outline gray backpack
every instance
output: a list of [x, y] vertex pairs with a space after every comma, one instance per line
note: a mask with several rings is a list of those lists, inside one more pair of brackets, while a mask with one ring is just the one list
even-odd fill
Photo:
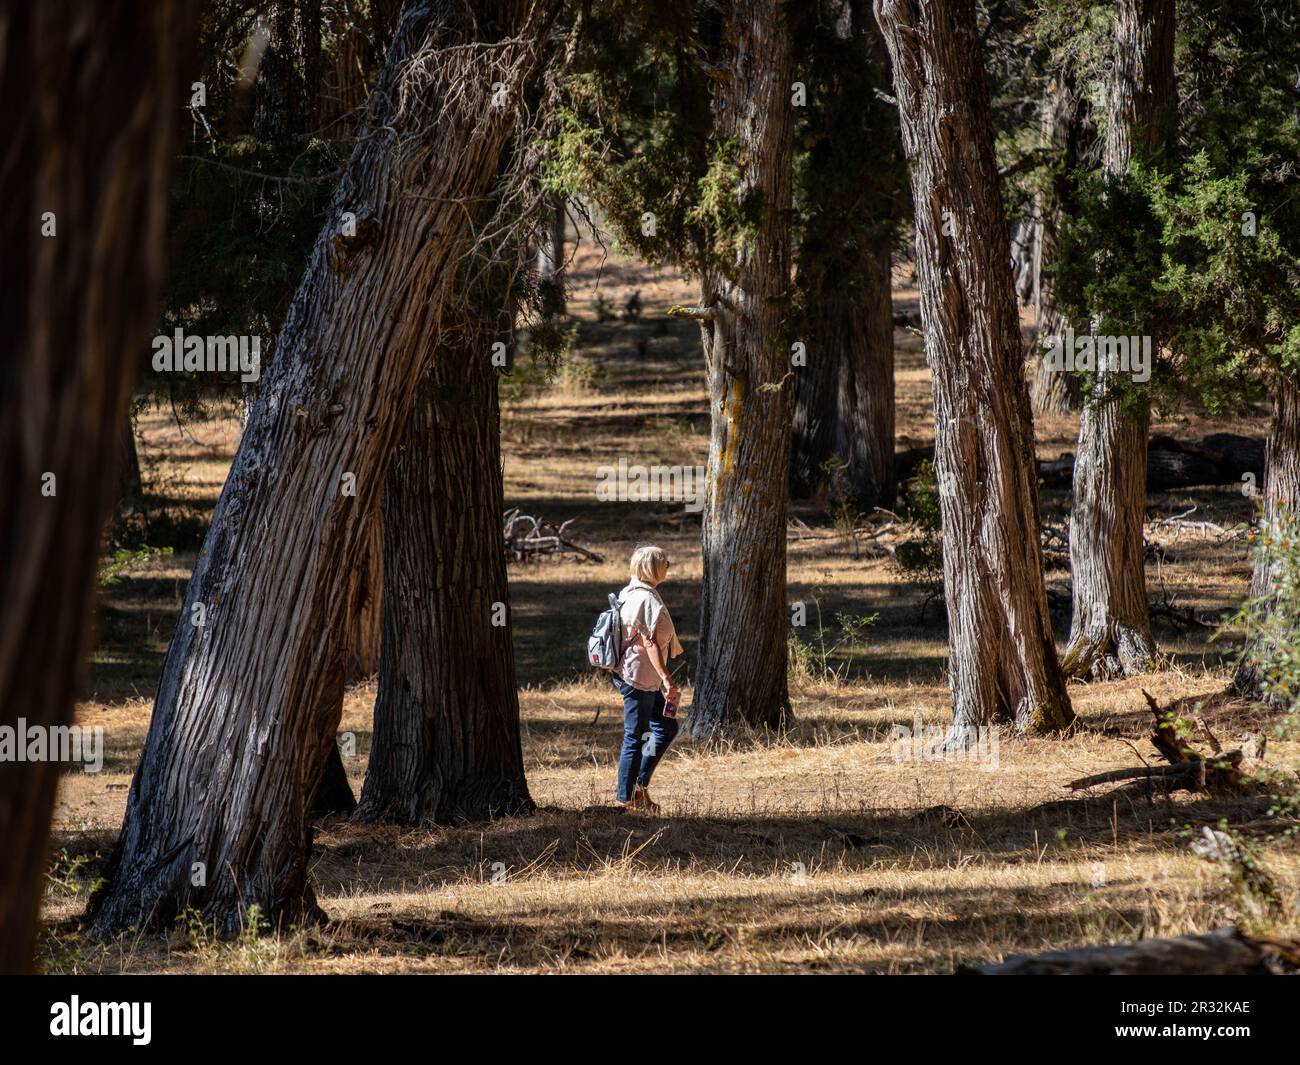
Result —
[[611, 593], [608, 598], [610, 606], [599, 615], [587, 643], [587, 659], [589, 664], [598, 668], [613, 671], [619, 667], [622, 656], [622, 629], [620, 617], [620, 605], [616, 596]]

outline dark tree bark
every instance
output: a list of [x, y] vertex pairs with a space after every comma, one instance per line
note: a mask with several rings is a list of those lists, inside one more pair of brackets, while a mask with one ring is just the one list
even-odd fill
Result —
[[[288, 316], [200, 555], [162, 676], [150, 728], [105, 888], [92, 899], [90, 912], [97, 930], [166, 926], [185, 908], [195, 908], [223, 934], [239, 930], [253, 904], [271, 925], [311, 922], [321, 916], [306, 874], [312, 836], [307, 809], [338, 727], [338, 702], [329, 695], [343, 661], [352, 579], [393, 453], [433, 354], [429, 345], [458, 262], [469, 249], [471, 226], [464, 204], [481, 202], [490, 188], [557, 5], [508, 0], [470, 10], [456, 0], [414, 0], [405, 9], [365, 123]], [[356, 232], [339, 230], [348, 212], [356, 214]], [[205, 625], [195, 625], [196, 607], [206, 608]]]
[[1017, 311], [1008, 256], [1009, 239], [993, 151], [993, 132], [972, 0], [876, 0], [875, 12], [892, 54], [904, 145], [910, 159], [927, 360], [932, 370], [935, 423], [935, 468], [940, 490], [945, 595], [949, 633], [949, 679], [954, 708], [954, 740], [959, 729], [1012, 722], [1018, 730], [1043, 733], [1066, 728], [1074, 718], [1053, 643], [1043, 576], [1032, 430]]
[[123, 419], [118, 435], [119, 452], [117, 465], [120, 472], [117, 505], [119, 514], [126, 514], [134, 511], [140, 502], [142, 490], [142, 475], [133, 422], [129, 408]]
[[894, 468], [895, 432], [895, 395], [891, 276], [892, 270], [890, 241], [882, 238], [865, 252], [861, 266], [863, 293], [849, 320], [843, 358], [840, 362], [835, 444], [835, 454], [843, 462], [848, 486], [859, 508], [894, 508], [897, 492]]
[[870, 105], [874, 89], [887, 89], [888, 58], [873, 19], [855, 3], [844, 3], [833, 28], [838, 47], [822, 49], [824, 72], [814, 59], [812, 99], [802, 134], [811, 143], [797, 195], [805, 217], [796, 263], [803, 313], [800, 336], [807, 344], [807, 364], [797, 370], [791, 438], [790, 487], [793, 495], [807, 497], [821, 491], [830, 477], [829, 466], [835, 463], [856, 508], [894, 507], [896, 492], [894, 468], [895, 399], [891, 275], [891, 202], [903, 181], [897, 159], [898, 133], [894, 109]]
[[1041, 117], [1042, 144], [1053, 154], [1053, 172], [1045, 186], [1035, 194], [1035, 233], [1032, 270], [1032, 293], [1035, 315], [1035, 340], [1038, 354], [1031, 391], [1033, 413], [1061, 413], [1080, 409], [1083, 389], [1076, 374], [1051, 371], [1041, 358], [1042, 346], [1047, 338], [1064, 334], [1065, 322], [1057, 306], [1054, 270], [1059, 258], [1060, 225], [1074, 203], [1074, 171], [1083, 162], [1088, 134], [1086, 102], [1075, 84], [1072, 67], [1052, 74], [1043, 97]]
[[806, 330], [810, 350], [806, 366], [797, 369], [791, 427], [790, 460], [790, 492], [795, 498], [810, 498], [825, 487], [828, 477], [827, 465], [835, 456], [839, 410], [840, 369], [844, 357], [843, 348], [854, 325], [850, 301], [841, 297], [835, 310], [827, 306], [828, 293], [815, 289], [807, 270], [800, 268], [797, 281], [807, 294], [816, 324], [810, 321]]
[[357, 808], [357, 802], [353, 793], [339, 747], [336, 742], [327, 750], [323, 769], [309, 805], [308, 818], [314, 820], [329, 815], [348, 815]]
[[532, 811], [524, 775], [515, 669], [508, 610], [509, 594], [501, 534], [503, 495], [496, 375], [489, 358], [493, 343], [505, 335], [504, 294], [495, 307], [464, 314], [463, 327], [445, 332], [434, 368], [419, 390], [401, 450], [389, 472], [383, 504], [384, 554], [383, 639], [372, 745], [358, 818], [413, 826], [482, 820]]
[[[1300, 384], [1293, 375], [1278, 373], [1273, 378], [1273, 412], [1267, 447], [1262, 496], [1262, 521], [1273, 525], [1284, 515], [1293, 518], [1300, 517]], [[1269, 601], [1275, 592], [1276, 576], [1273, 565], [1263, 556], [1257, 554], [1253, 567], [1249, 593], [1258, 610], [1269, 610]], [[1241, 694], [1256, 698], [1263, 696], [1263, 677], [1252, 659], [1253, 646], [1247, 646], [1235, 672], [1234, 686]]]
[[267, 44], [258, 73], [254, 122], [255, 136], [262, 145], [283, 148], [296, 146], [303, 136], [316, 128], [320, 82], [321, 24], [321, 0], [277, 0], [271, 6], [265, 25], [268, 35]]
[[[1145, 473], [1150, 412], [1147, 396], [1134, 396], [1122, 403], [1113, 385], [1118, 372], [1099, 367], [1081, 414], [1070, 527], [1073, 612], [1070, 642], [1062, 663], [1069, 676], [1101, 678], [1140, 673], [1152, 668], [1158, 654], [1151, 632], [1145, 582], [1143, 529], [1146, 496]], [[1119, 0], [1115, 18], [1112, 76], [1108, 91], [1108, 119], [1103, 164], [1106, 173], [1117, 178], [1126, 173], [1133, 158], [1159, 159], [1175, 112], [1174, 71], [1174, 0]]]
[[703, 520], [703, 572], [698, 668], [687, 728], [696, 739], [711, 738], [740, 726], [782, 728], [791, 712], [787, 686], [786, 533], [793, 373], [788, 329], [792, 114], [790, 45], [779, 0], [736, 0], [726, 8], [722, 67], [727, 75], [715, 90], [714, 123], [719, 142], [734, 142], [738, 202], [761, 216], [731, 262], [709, 265], [704, 271], [701, 302], [711, 317], [701, 323], [710, 399], [711, 427], [708, 488]]
[[[316, 714], [317, 720], [339, 722], [348, 683], [374, 673], [378, 668], [378, 647], [371, 648], [366, 644], [372, 637], [371, 629], [380, 612], [381, 589], [375, 582], [382, 581], [382, 540], [380, 515], [378, 509], [368, 522], [357, 557], [357, 564], [349, 574], [350, 586], [346, 619], [340, 640], [332, 645], [322, 673], [320, 706]], [[335, 735], [322, 754], [323, 760], [318, 780], [309, 804], [308, 816], [312, 821], [331, 814], [351, 814], [357, 805]], [[371, 666], [365, 659], [373, 652], [375, 663]]]
[[350, 683], [375, 675], [379, 669], [381, 645], [383, 589], [384, 584], [382, 512], [377, 510], [367, 530], [364, 546], [353, 574], [355, 583], [348, 642], [348, 653], [345, 669], [346, 679]]
[[[69, 725], [82, 678], [103, 523], [117, 495], [119, 447], [140, 352], [155, 324], [164, 267], [166, 209], [183, 88], [188, 86], [197, 4], [167, 2], [104, 4], [0, 0], [0, 203], [0, 245], [5, 249], [0, 287], [0, 319], [6, 323], [5, 382], [0, 391], [0, 551], [0, 590], [6, 617], [0, 636], [0, 724], [46, 728]], [[3, 766], [0, 779], [0, 973], [24, 972], [31, 966], [59, 763], [23, 761]]]
[[854, 286], [841, 273], [804, 290], [813, 310], [808, 332], [808, 365], [798, 371], [791, 446], [791, 491], [802, 496], [813, 495], [828, 479], [828, 462], [840, 464], [845, 485], [857, 509], [894, 506], [896, 493], [894, 465], [895, 408], [890, 246], [886, 241], [863, 251]]
[[1293, 957], [1298, 944], [1293, 941], [1250, 938], [1235, 928], [1221, 928], [1209, 933], [1168, 938], [1160, 937], [1129, 943], [1051, 951], [1036, 955], [1013, 955], [998, 963], [959, 968], [958, 973], [968, 975], [1086, 975], [1148, 975], [1153, 977], [1227, 975], [1275, 975], [1294, 971]]

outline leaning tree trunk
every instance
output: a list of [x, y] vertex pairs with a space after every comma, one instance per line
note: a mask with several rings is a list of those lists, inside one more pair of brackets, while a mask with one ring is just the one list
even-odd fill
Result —
[[[6, 258], [0, 293], [0, 319], [6, 323], [5, 385], [0, 390], [0, 549], [0, 592], [6, 616], [0, 635], [0, 724], [12, 729], [21, 717], [30, 729], [69, 726], [83, 672], [103, 523], [118, 488], [116, 463], [143, 340], [154, 327], [164, 269], [166, 213], [176, 133], [198, 5], [190, 2], [104, 4], [0, 0], [0, 202], [0, 242]], [[5, 764], [0, 778], [0, 973], [30, 969], [46, 863], [51, 812], [61, 766], [55, 761]]]
[[[1145, 672], [1154, 665], [1158, 652], [1151, 632], [1145, 582], [1143, 528], [1145, 513], [1149, 399], [1145, 394], [1125, 397], [1114, 387], [1119, 369], [1103, 367], [1101, 357], [1081, 416], [1070, 527], [1073, 610], [1070, 642], [1062, 663], [1070, 676], [1101, 678]], [[1103, 166], [1109, 176], [1121, 178], [1135, 158], [1158, 159], [1168, 136], [1174, 108], [1174, 0], [1119, 0], [1115, 20], [1113, 62], [1108, 101], [1108, 121]]]
[[973, 0], [876, 0], [875, 12], [892, 54], [904, 145], [910, 159], [927, 360], [932, 371], [935, 424], [935, 467], [940, 490], [945, 595], [949, 634], [949, 680], [954, 709], [952, 742], [964, 741], [964, 729], [1012, 722], [1019, 731], [1051, 732], [1070, 725], [1073, 714], [1055, 652], [1043, 578], [1033, 441], [1017, 311], [1008, 256], [1009, 239], [994, 159], [989, 100], [980, 55]]
[[464, 207], [488, 194], [557, 5], [508, 0], [470, 10], [456, 0], [414, 0], [405, 10], [367, 116], [282, 332], [196, 566], [160, 682], [151, 725], [105, 888], [92, 899], [91, 914], [99, 931], [166, 925], [190, 907], [224, 934], [241, 928], [250, 905], [274, 925], [321, 917], [306, 873], [312, 837], [306, 809], [338, 727], [338, 702], [330, 698], [353, 583], [348, 577], [362, 550], [370, 517], [379, 505], [387, 468], [433, 354], [429, 344], [457, 265], [482, 219], [469, 218]]
[[1041, 357], [1044, 344], [1051, 338], [1063, 336], [1066, 324], [1057, 304], [1054, 271], [1059, 260], [1061, 223], [1073, 203], [1074, 172], [1081, 162], [1081, 143], [1085, 102], [1075, 85], [1072, 69], [1053, 74], [1044, 93], [1041, 116], [1042, 145], [1052, 152], [1052, 173], [1045, 185], [1035, 195], [1035, 236], [1033, 249], [1032, 284], [1037, 355], [1031, 392], [1031, 405], [1034, 413], [1061, 413], [1078, 410], [1082, 402], [1082, 389], [1078, 375], [1051, 369]]
[[427, 380], [421, 385], [401, 449], [389, 472], [383, 504], [384, 555], [383, 636], [372, 745], [358, 819], [414, 826], [482, 820], [531, 812], [522, 759], [515, 666], [508, 611], [509, 594], [501, 534], [503, 494], [496, 376], [489, 359], [482, 357], [503, 334], [500, 312], [484, 308], [464, 315], [464, 328], [450, 333]]
[[791, 712], [787, 687], [786, 548], [792, 364], [785, 320], [788, 312], [792, 118], [789, 92], [792, 76], [790, 45], [779, 0], [736, 0], [727, 8], [724, 28], [726, 77], [715, 90], [714, 119], [718, 141], [733, 144], [737, 201], [761, 214], [752, 229], [740, 234], [719, 234], [719, 243], [737, 239], [741, 245], [730, 262], [704, 270], [702, 332], [710, 399], [711, 427], [708, 488], [703, 521], [703, 573], [698, 667], [687, 728], [696, 739], [712, 738], [740, 726], [782, 728]]
[[[1293, 375], [1278, 373], [1273, 379], [1273, 408], [1271, 428], [1268, 439], [1262, 497], [1262, 523], [1274, 529], [1282, 517], [1292, 520], [1300, 519], [1300, 381]], [[1275, 593], [1276, 577], [1274, 566], [1264, 553], [1256, 553], [1249, 592], [1254, 610], [1265, 611], [1271, 609], [1270, 602]], [[1247, 646], [1236, 669], [1234, 686], [1241, 694], [1256, 698], [1264, 697], [1263, 682], [1264, 678], [1253, 659], [1254, 646]]]

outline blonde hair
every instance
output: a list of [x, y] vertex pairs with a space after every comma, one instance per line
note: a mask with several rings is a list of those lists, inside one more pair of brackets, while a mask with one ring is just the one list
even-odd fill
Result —
[[660, 583], [666, 576], [669, 565], [668, 555], [661, 548], [651, 545], [646, 545], [637, 548], [630, 557], [630, 577], [648, 584]]

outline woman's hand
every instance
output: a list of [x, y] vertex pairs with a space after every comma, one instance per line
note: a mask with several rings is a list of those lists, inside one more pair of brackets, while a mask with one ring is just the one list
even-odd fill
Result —
[[678, 687], [670, 681], [666, 696], [666, 700], [673, 705], [677, 705], [680, 695]]

